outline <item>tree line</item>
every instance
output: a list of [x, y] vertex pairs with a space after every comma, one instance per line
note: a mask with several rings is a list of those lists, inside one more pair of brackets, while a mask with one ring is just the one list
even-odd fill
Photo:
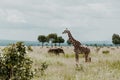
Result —
[[46, 35], [48, 36], [43, 35], [39, 35], [38, 37], [38, 41], [42, 43], [42, 47], [43, 47], [45, 42], [50, 43], [51, 43], [51, 45], [52, 47], [54, 42], [55, 47], [57, 43], [58, 43], [60, 47], [60, 44], [65, 42], [65, 41], [62, 36], [58, 36], [56, 33], [52, 33], [50, 34]]
[[[50, 43], [51, 43], [51, 46], [53, 46], [53, 42], [56, 47], [56, 43], [58, 43], [60, 47], [60, 44], [65, 42], [64, 38], [62, 36], [58, 36], [56, 33], [52, 33], [50, 34], [46, 35], [48, 36], [43, 35], [39, 35], [38, 37], [38, 41], [42, 43], [42, 47], [43, 47], [45, 42]], [[112, 43], [116, 45], [120, 45], [120, 38], [119, 34], [113, 34], [112, 37]], [[70, 41], [68, 40], [67, 39], [67, 44], [70, 45], [71, 45]]]

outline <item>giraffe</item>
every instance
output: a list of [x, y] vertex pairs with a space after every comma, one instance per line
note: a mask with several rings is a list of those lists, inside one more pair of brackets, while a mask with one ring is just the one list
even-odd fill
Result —
[[85, 62], [87, 62], [91, 61], [91, 58], [89, 57], [88, 56], [90, 52], [90, 49], [86, 47], [82, 46], [82, 45], [78, 40], [74, 39], [71, 33], [71, 32], [67, 29], [63, 31], [63, 34], [68, 34], [69, 39], [68, 39], [73, 46], [74, 46], [74, 50], [75, 54], [76, 65], [78, 65], [79, 61], [79, 53], [83, 53], [85, 57]]

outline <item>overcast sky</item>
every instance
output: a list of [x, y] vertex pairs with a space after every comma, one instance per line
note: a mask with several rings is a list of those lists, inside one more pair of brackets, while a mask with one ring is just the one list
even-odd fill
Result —
[[0, 39], [19, 40], [37, 40], [38, 35], [42, 35], [40, 34], [46, 35], [50, 33], [56, 33], [60, 36], [62, 36], [67, 39], [67, 35], [63, 35], [62, 33], [64, 29], [68, 28], [72, 33], [75, 39], [77, 39], [83, 41], [96, 41], [107, 40], [111, 41], [111, 38], [114, 32], [115, 33], [120, 34], [120, 0], [0, 0]]

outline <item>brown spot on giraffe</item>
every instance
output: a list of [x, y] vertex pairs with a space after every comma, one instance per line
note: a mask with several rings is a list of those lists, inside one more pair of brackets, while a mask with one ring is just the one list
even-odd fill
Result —
[[89, 58], [88, 56], [90, 52], [90, 49], [86, 47], [82, 46], [82, 44], [78, 41], [73, 38], [71, 32], [67, 29], [63, 31], [63, 34], [66, 34], [67, 32], [69, 39], [69, 40], [74, 47], [75, 57], [76, 61], [76, 65], [78, 65], [79, 61], [79, 53], [83, 53], [85, 56], [85, 62], [90, 62], [91, 60], [90, 56]]

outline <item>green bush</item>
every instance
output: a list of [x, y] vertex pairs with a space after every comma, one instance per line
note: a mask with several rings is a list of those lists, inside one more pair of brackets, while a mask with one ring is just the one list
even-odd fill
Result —
[[48, 68], [48, 64], [46, 62], [42, 62], [44, 63], [41, 63], [41, 69], [40, 67], [41, 75], [44, 75], [45, 70]]
[[32, 47], [30, 46], [28, 46], [27, 49], [29, 51], [33, 51]]
[[101, 52], [104, 54], [109, 54], [111, 52], [107, 50], [106, 50]]
[[0, 60], [0, 80], [29, 80], [33, 78], [33, 72], [31, 68], [32, 68], [32, 64], [33, 62], [30, 58], [26, 56], [26, 50], [25, 45], [21, 42], [17, 42], [16, 44], [12, 44], [6, 47], [2, 50], [2, 58]]
[[45, 61], [46, 62], [41, 62], [41, 64], [39, 68], [35, 69], [36, 74], [35, 75], [36, 77], [40, 77], [45, 75], [45, 71], [48, 67], [48, 63]]

